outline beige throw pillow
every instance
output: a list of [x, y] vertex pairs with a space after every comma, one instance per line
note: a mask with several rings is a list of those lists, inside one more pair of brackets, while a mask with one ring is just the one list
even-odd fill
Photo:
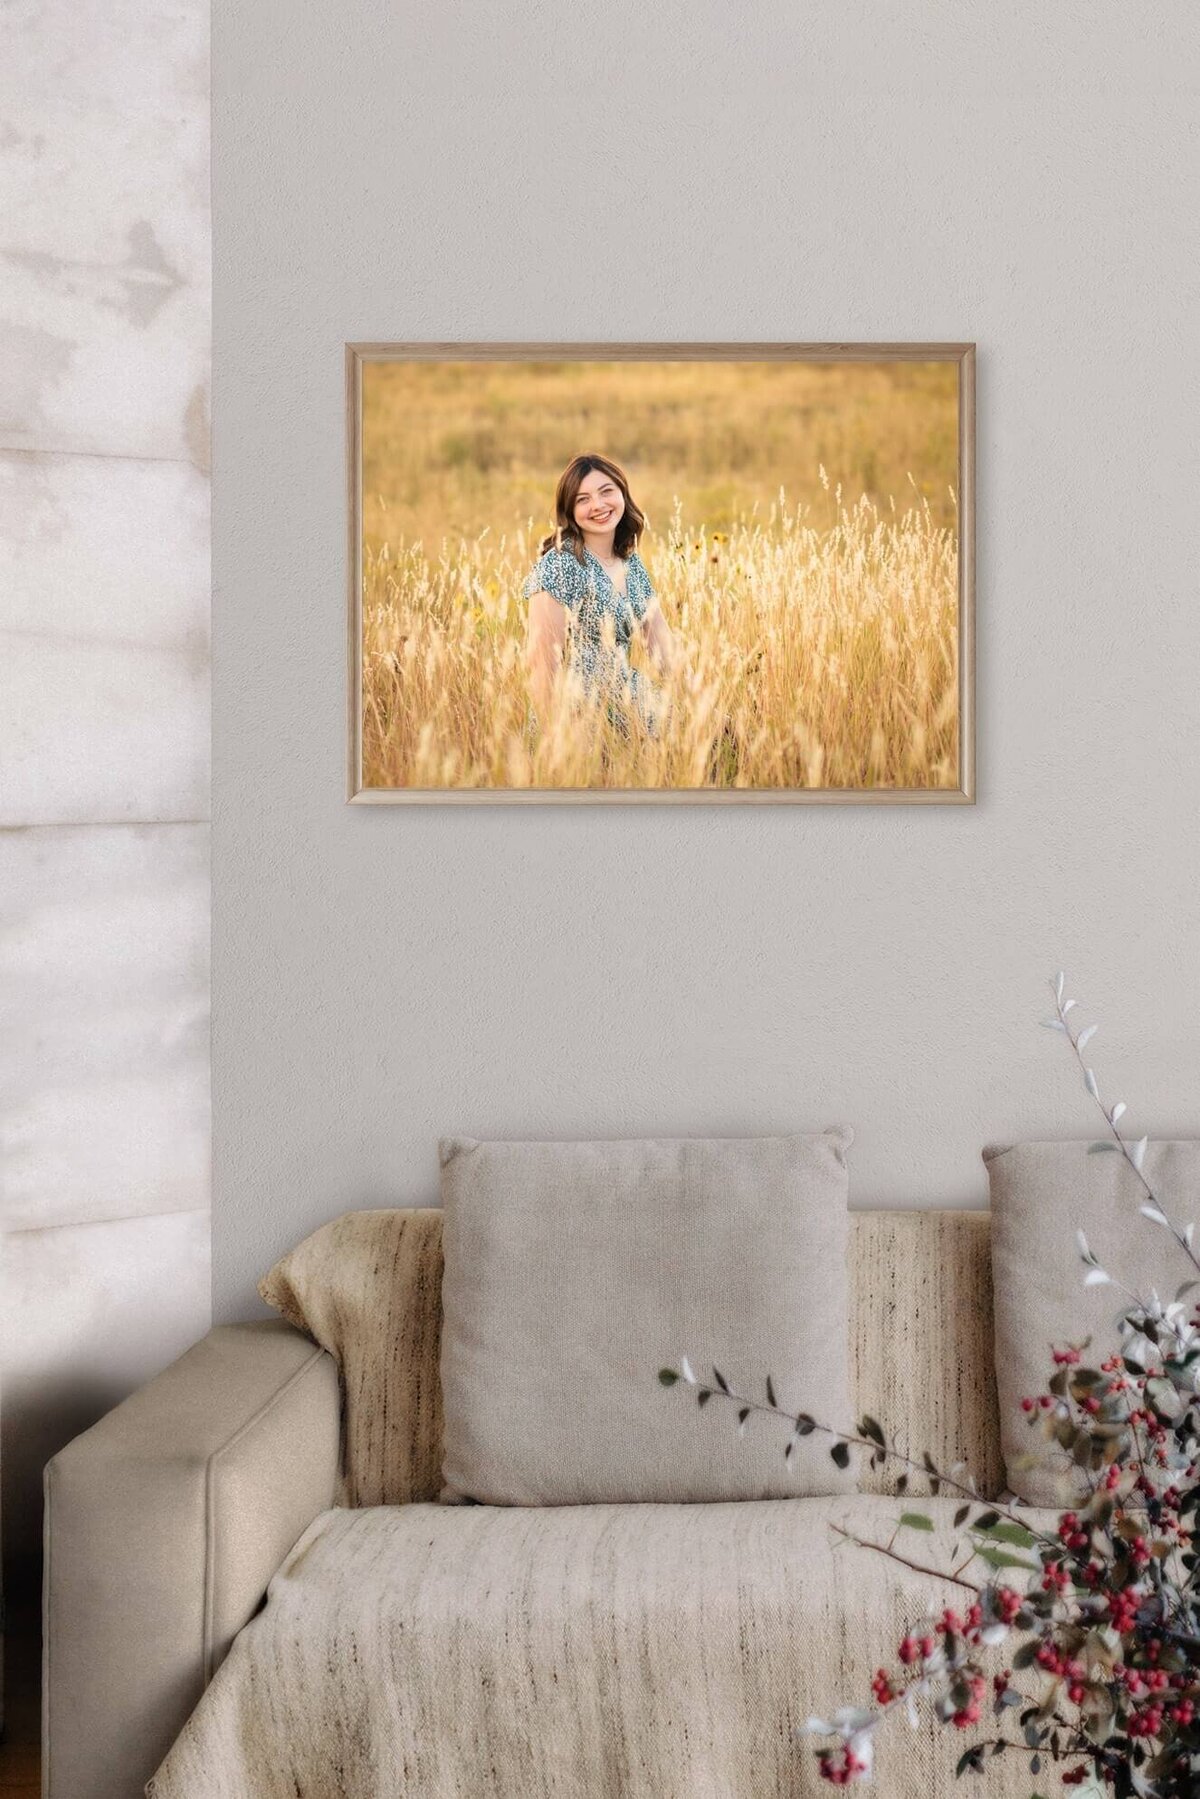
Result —
[[769, 1374], [780, 1405], [847, 1428], [849, 1418], [846, 1149], [853, 1133], [839, 1128], [810, 1136], [561, 1143], [448, 1141], [442, 1143], [444, 1498], [522, 1505], [652, 1501], [718, 1501], [844, 1492], [854, 1480], [834, 1464], [826, 1435], [805, 1435], [785, 1462], [788, 1428], [775, 1418], [752, 1412], [739, 1433], [738, 1408], [719, 1396], [698, 1408], [695, 1388], [659, 1384], [659, 1370], [688, 1360], [699, 1380], [712, 1383], [714, 1363], [735, 1393], [762, 1403]]
[[[990, 1182], [996, 1364], [1003, 1452], [1011, 1491], [1036, 1504], [1052, 1505], [1075, 1498], [1083, 1483], [1063, 1452], [1047, 1441], [1021, 1410], [1021, 1399], [1044, 1393], [1052, 1370], [1052, 1348], [1092, 1337], [1087, 1363], [1092, 1367], [1120, 1346], [1116, 1320], [1125, 1296], [1113, 1285], [1086, 1286], [1076, 1235], [1081, 1230], [1098, 1261], [1117, 1281], [1145, 1296], [1152, 1288], [1167, 1301], [1193, 1271], [1168, 1234], [1140, 1213], [1148, 1193], [1121, 1152], [1089, 1153], [1088, 1141], [992, 1144], [982, 1151]], [[1147, 1183], [1181, 1224], [1200, 1217], [1200, 1143], [1184, 1140], [1148, 1144], [1142, 1166]]]

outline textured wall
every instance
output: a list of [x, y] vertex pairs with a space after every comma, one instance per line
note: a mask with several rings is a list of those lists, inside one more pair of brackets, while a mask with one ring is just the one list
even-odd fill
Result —
[[[223, 1317], [255, 1311], [254, 1276], [316, 1222], [350, 1206], [434, 1201], [438, 1133], [594, 1135], [737, 1132], [852, 1121], [857, 1204], [987, 1203], [980, 1145], [1005, 1133], [1083, 1135], [1091, 1117], [1058, 1039], [1037, 1029], [1047, 978], [1061, 962], [1107, 1020], [1095, 1051], [1108, 1088], [1123, 1085], [1138, 1130], [1196, 1129], [1200, 613], [1195, 538], [1199, 397], [1196, 102], [1200, 23], [1186, 0], [1141, 10], [1106, 0], [968, 7], [951, 0], [759, 0], [735, 13], [725, 4], [408, 6], [313, 0], [302, 17], [270, 1], [219, 9], [215, 41], [216, 361], [214, 891], [215, 1296]], [[978, 806], [966, 808], [350, 808], [343, 802], [344, 532], [342, 345], [385, 339], [975, 339], [979, 347]]]
[[0, 1119], [3, 1154], [0, 1335], [4, 1546], [15, 1557], [40, 1543], [41, 1465], [59, 1446], [203, 1332], [210, 1316], [208, 999], [209, 513], [207, 430], [210, 345], [207, 0], [20, 0], [6, 10], [0, 85], [0, 157], [5, 197], [0, 235]]

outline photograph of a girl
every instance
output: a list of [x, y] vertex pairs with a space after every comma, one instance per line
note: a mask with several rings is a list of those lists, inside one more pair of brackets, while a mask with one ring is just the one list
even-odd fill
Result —
[[631, 497], [627, 477], [615, 462], [595, 454], [575, 457], [559, 479], [555, 499], [556, 528], [542, 541], [540, 558], [522, 587], [529, 604], [529, 654], [531, 693], [539, 716], [550, 715], [555, 684], [562, 674], [575, 672], [584, 695], [605, 704], [611, 721], [624, 737], [637, 726], [652, 735], [665, 713], [665, 698], [647, 675], [630, 665], [629, 648], [636, 632], [641, 634], [655, 671], [666, 674], [671, 664], [672, 637], [637, 547], [646, 519]]
[[962, 658], [969, 618], [960, 551], [963, 471], [960, 425], [966, 348], [827, 358], [805, 352], [651, 359], [641, 352], [548, 359], [478, 350], [447, 361], [416, 346], [359, 354], [352, 473], [357, 564], [350, 597], [354, 664], [351, 797], [831, 797], [965, 799]]

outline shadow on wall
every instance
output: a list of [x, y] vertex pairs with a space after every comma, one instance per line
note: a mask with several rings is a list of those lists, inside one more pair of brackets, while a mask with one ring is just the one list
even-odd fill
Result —
[[0, 1513], [4, 1528], [5, 1593], [9, 1592], [9, 1575], [14, 1579], [13, 1591], [19, 1590], [24, 1573], [41, 1555], [42, 1477], [46, 1462], [72, 1439], [93, 1424], [125, 1396], [126, 1386], [107, 1376], [64, 1376], [5, 1382], [0, 1403]]

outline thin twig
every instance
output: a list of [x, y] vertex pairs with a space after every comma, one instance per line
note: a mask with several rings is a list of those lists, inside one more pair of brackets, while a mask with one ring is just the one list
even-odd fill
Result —
[[1086, 1063], [1076, 1035], [1072, 1034], [1057, 981], [1052, 983], [1057, 1019], [1068, 1040], [1085, 1080], [1085, 1086], [1097, 1105], [1118, 1148], [1137, 1177], [1149, 1202], [1161, 1213], [1177, 1243], [1182, 1248], [1196, 1270], [1200, 1273], [1200, 1258], [1187, 1240], [1184, 1232], [1171, 1220], [1144, 1173], [1135, 1160], [1129, 1145], [1089, 1082], [1089, 1073], [1094, 1082], [1094, 1074]]
[[835, 1522], [830, 1525], [836, 1534], [862, 1548], [873, 1550], [917, 1573], [936, 1579], [952, 1582], [978, 1595], [984, 1589], [978, 1584], [965, 1579], [956, 1573], [950, 1573], [921, 1564], [902, 1555], [887, 1545], [859, 1537]]
[[[1002, 1502], [985, 1499], [974, 1488], [887, 1445], [866, 1437], [836, 1429], [805, 1414], [801, 1414], [813, 1431], [830, 1436], [841, 1442], [879, 1454], [940, 1484], [985, 1511], [990, 1511], [1025, 1530], [1035, 1540], [1058, 1548], [1058, 1539], [1044, 1532], [1033, 1529], [1020, 1513]], [[779, 1418], [791, 1425], [794, 1434], [808, 1434], [797, 1432], [797, 1415], [779, 1406], [758, 1402], [715, 1383], [697, 1380], [688, 1383], [710, 1393], [713, 1397], [728, 1401], [738, 1408]]]

